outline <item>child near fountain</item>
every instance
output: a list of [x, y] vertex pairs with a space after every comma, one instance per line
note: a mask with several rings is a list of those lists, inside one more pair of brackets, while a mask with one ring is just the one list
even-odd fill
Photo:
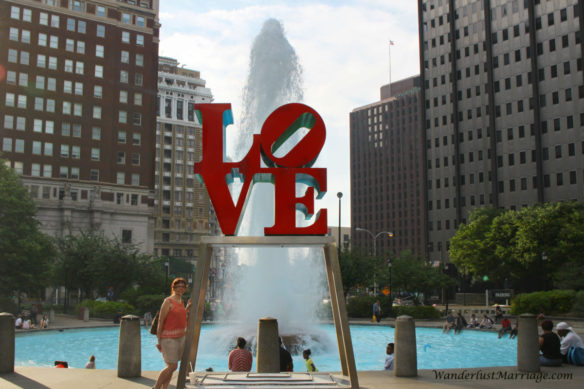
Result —
[[303, 357], [306, 361], [306, 365], [308, 373], [309, 372], [318, 372], [318, 370], [315, 366], [311, 358], [310, 359], [311, 351], [310, 349], [307, 349], [303, 351]]

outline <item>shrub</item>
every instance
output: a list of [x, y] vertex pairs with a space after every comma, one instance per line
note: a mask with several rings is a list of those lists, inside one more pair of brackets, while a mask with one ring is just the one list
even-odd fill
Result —
[[567, 313], [571, 310], [575, 300], [576, 292], [573, 290], [554, 290], [550, 291], [543, 291], [524, 294], [520, 294], [514, 297], [512, 301], [511, 314], [516, 315], [527, 313], [537, 314], [542, 310], [547, 314], [563, 314]]
[[0, 312], [4, 312], [11, 313], [15, 316], [18, 312], [17, 311], [18, 309], [17, 304], [13, 302], [11, 298], [7, 297], [0, 297]]
[[582, 291], [577, 292], [574, 298], [574, 302], [571, 309], [571, 313], [575, 316], [584, 316], [584, 290]]
[[120, 302], [114, 301], [105, 302], [90, 300], [85, 300], [77, 305], [77, 309], [84, 307], [89, 309], [90, 316], [94, 317], [112, 319], [118, 311], [121, 311], [124, 315], [129, 314], [135, 314], [136, 310], [133, 306], [127, 303]]
[[439, 310], [432, 306], [393, 306], [393, 312], [394, 316], [399, 317], [397, 316], [407, 315], [412, 317], [415, 319], [440, 319], [441, 315]]
[[371, 318], [373, 313], [373, 305], [375, 301], [379, 299], [381, 304], [382, 313], [382, 317], [387, 317], [390, 311], [391, 298], [385, 296], [381, 297], [369, 296], [355, 296], [348, 298], [347, 305], [348, 317], [361, 318]]
[[136, 298], [136, 302], [135, 303], [137, 311], [141, 314], [147, 312], [151, 312], [153, 316], [160, 308], [165, 297], [166, 297], [163, 293], [158, 295], [144, 295]]

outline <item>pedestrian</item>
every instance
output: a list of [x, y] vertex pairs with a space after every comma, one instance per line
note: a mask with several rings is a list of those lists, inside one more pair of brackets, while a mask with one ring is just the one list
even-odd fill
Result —
[[160, 309], [157, 331], [158, 342], [156, 346], [161, 353], [167, 366], [161, 371], [153, 389], [166, 389], [171, 381], [173, 373], [177, 368], [179, 359], [182, 357], [185, 341], [187, 322], [187, 314], [190, 309], [191, 303], [190, 298], [185, 308], [182, 296], [187, 290], [187, 281], [183, 278], [175, 278], [172, 283], [171, 288], [171, 295], [164, 300]]
[[381, 319], [381, 312], [382, 312], [379, 299], [378, 301], [377, 299], [373, 305], [373, 320], [379, 323]]

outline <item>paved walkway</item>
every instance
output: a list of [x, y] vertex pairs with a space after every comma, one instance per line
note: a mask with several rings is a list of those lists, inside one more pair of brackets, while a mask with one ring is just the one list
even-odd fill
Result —
[[[533, 387], [542, 388], [558, 388], [567, 389], [584, 387], [584, 367], [565, 365], [560, 368], [550, 368], [542, 367], [540, 375], [533, 373], [521, 375], [515, 367], [506, 367], [471, 369], [419, 370], [417, 378], [399, 378], [394, 376], [393, 372], [379, 371], [358, 371], [360, 388], [373, 389], [402, 388], [413, 389], [432, 387], [437, 388], [475, 388], [512, 389]], [[141, 377], [129, 379], [118, 378], [115, 370], [59, 369], [50, 368], [16, 367], [14, 373], [0, 375], [0, 389], [26, 388], [35, 389], [55, 388], [62, 389], [80, 389], [114, 388], [124, 389], [151, 388], [154, 384], [159, 372], [143, 371]], [[90, 327], [117, 326], [108, 320], [92, 319], [86, 322], [67, 315], [57, 315], [48, 330]], [[552, 318], [555, 324], [560, 321], [566, 321], [584, 338], [584, 319], [574, 319]], [[416, 327], [441, 327], [444, 320], [416, 320]], [[375, 324], [366, 319], [351, 320], [351, 324], [382, 325], [393, 325], [393, 319], [385, 319], [379, 324]], [[43, 331], [47, 330], [30, 330], [30, 332]], [[176, 375], [172, 385], [176, 384]]]

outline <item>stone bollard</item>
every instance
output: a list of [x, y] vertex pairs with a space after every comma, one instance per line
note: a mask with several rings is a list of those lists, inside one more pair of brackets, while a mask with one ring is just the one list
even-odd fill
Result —
[[50, 324], [51, 323], [53, 323], [55, 319], [55, 313], [54, 309], [50, 309], [49, 312], [49, 316], [48, 316]]
[[532, 314], [523, 314], [519, 316], [519, 331], [517, 337], [517, 370], [523, 372], [540, 372], [538, 332], [536, 316]]
[[15, 351], [15, 320], [13, 315], [9, 313], [4, 312], [0, 314], [0, 350], [2, 350], [0, 353], [0, 374], [14, 373]]
[[257, 344], [257, 373], [278, 373], [280, 370], [279, 341], [278, 324], [276, 318], [266, 317], [260, 319], [258, 323]]
[[119, 341], [118, 360], [118, 377], [124, 378], [141, 377], [141, 350], [140, 319], [138, 316], [130, 315], [126, 315], [121, 318]]
[[83, 312], [83, 321], [88, 322], [89, 320], [89, 308], [86, 307], [81, 309], [85, 310]]
[[394, 348], [394, 375], [398, 377], [413, 377], [417, 376], [417, 359], [416, 342], [415, 323], [412, 317], [403, 315], [397, 318], [395, 322]]

